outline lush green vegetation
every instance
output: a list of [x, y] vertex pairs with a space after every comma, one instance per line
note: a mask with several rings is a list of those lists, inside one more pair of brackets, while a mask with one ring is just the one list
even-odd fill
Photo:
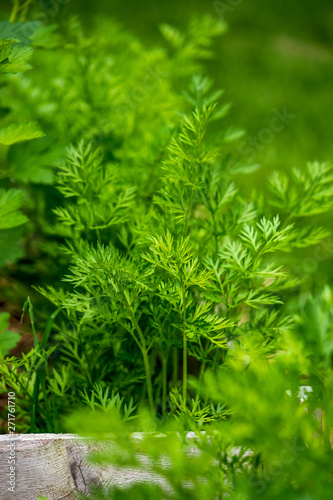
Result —
[[[35, 4], [15, 2], [9, 20], [0, 22], [0, 160], [0, 256], [3, 310], [0, 314], [0, 390], [17, 394], [17, 432], [75, 432], [103, 437], [112, 431], [120, 453], [94, 459], [140, 466], [137, 455], [138, 447], [151, 457], [151, 468], [164, 477], [176, 497], [250, 499], [330, 499], [332, 483], [332, 323], [333, 301], [329, 278], [315, 271], [331, 259], [329, 218], [333, 207], [333, 178], [329, 146], [318, 154], [318, 161], [303, 162], [302, 140], [289, 155], [283, 152], [284, 169], [268, 171], [278, 162], [267, 156], [268, 168], [258, 175], [262, 144], [270, 144], [295, 121], [295, 112], [284, 103], [270, 111], [268, 123], [257, 132], [257, 145], [244, 133], [222, 90], [207, 76], [218, 38], [227, 31], [221, 16], [196, 16], [182, 28], [161, 24], [159, 41], [143, 41], [111, 19], [99, 19], [89, 27], [77, 17], [59, 17], [60, 26], [34, 20]], [[140, 485], [127, 492], [95, 492], [93, 498], [167, 498], [160, 485]], [[133, 444], [132, 430], [170, 432], [163, 447], [150, 436], [139, 444]], [[190, 430], [195, 432], [194, 444], [201, 452], [189, 460], [182, 437]], [[22, 350], [13, 320], [23, 309], [22, 328], [31, 347]], [[238, 88], [244, 102], [248, 97], [245, 81]], [[171, 467], [162, 466], [166, 455]]]

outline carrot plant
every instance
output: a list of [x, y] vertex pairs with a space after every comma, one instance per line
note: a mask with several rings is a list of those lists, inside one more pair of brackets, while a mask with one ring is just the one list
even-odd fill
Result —
[[[19, 337], [7, 330], [8, 315], [0, 312], [0, 388], [16, 392], [20, 431], [57, 432], [66, 429], [66, 418], [75, 408], [84, 406], [88, 423], [100, 413], [109, 426], [117, 418], [134, 426], [147, 405], [153, 425], [176, 423], [179, 429], [207, 430], [208, 441], [199, 433], [197, 446], [220, 465], [202, 484], [200, 459], [193, 474], [199, 498], [216, 498], [216, 488], [234, 498], [255, 498], [248, 474], [275, 499], [264, 469], [276, 459], [272, 446], [279, 447], [285, 438], [284, 428], [300, 438], [307, 450], [307, 466], [316, 470], [316, 452], [309, 437], [319, 431], [313, 414], [319, 409], [327, 420], [320, 432], [325, 453], [317, 452], [327, 474], [331, 415], [332, 348], [331, 329], [332, 298], [328, 287], [319, 299], [309, 299], [305, 309], [297, 297], [313, 283], [299, 273], [294, 256], [304, 257], [309, 248], [316, 248], [331, 232], [317, 222], [333, 209], [333, 177], [331, 164], [314, 162], [283, 172], [272, 172], [265, 186], [258, 186], [254, 174], [259, 167], [238, 153], [237, 144], [245, 132], [229, 126], [229, 104], [203, 71], [202, 60], [211, 58], [213, 39], [225, 31], [224, 23], [208, 17], [192, 20], [184, 31], [162, 24], [163, 46], [148, 48], [113, 21], [102, 20], [87, 34], [76, 17], [65, 22], [59, 28], [38, 23], [0, 23], [0, 71], [3, 79], [0, 94], [7, 107], [1, 121], [0, 140], [3, 163], [0, 193], [0, 240], [4, 250], [0, 257], [4, 281], [8, 286], [4, 300], [14, 299], [10, 287], [13, 282], [18, 289], [16, 303], [27, 291], [30, 297], [24, 306], [33, 334], [33, 349], [19, 357], [9, 354]], [[305, 378], [316, 399], [309, 399], [309, 414], [303, 415], [297, 396]], [[287, 490], [279, 478], [276, 491], [285, 498], [315, 498], [286, 495], [294, 481], [290, 475]], [[179, 498], [185, 494], [178, 473], [168, 476]], [[231, 458], [234, 446], [242, 446], [237, 458]], [[236, 497], [232, 485], [238, 484], [243, 497]], [[281, 403], [281, 411], [273, 412], [275, 401]], [[244, 453], [246, 447], [252, 450], [251, 459]], [[268, 444], [259, 443], [261, 434]], [[273, 428], [276, 439], [269, 439]], [[276, 426], [274, 414], [282, 426]]]

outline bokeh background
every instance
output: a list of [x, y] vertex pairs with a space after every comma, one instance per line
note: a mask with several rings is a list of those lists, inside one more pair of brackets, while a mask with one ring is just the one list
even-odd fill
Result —
[[[332, 158], [333, 148], [332, 132], [333, 128], [333, 94], [332, 90], [333, 72], [333, 2], [329, 0], [305, 0], [299, 1], [281, 0], [277, 2], [270, 0], [245, 0], [207, 1], [170, 0], [166, 1], [104, 0], [61, 0], [59, 4], [59, 15], [80, 11], [80, 16], [89, 24], [95, 15], [106, 15], [114, 17], [148, 43], [161, 41], [158, 26], [163, 21], [180, 27], [187, 24], [189, 18], [196, 13], [223, 16], [229, 26], [227, 34], [218, 41], [216, 47], [216, 59], [211, 62], [208, 69], [219, 87], [225, 88], [227, 97], [234, 103], [233, 119], [248, 131], [249, 136], [256, 138], [261, 129], [268, 126], [275, 108], [281, 109], [286, 105], [287, 111], [297, 116], [284, 131], [276, 135], [274, 139], [258, 150], [258, 161], [272, 167], [281, 167], [315, 159], [326, 161]], [[49, 3], [55, 10], [54, 1]]]
[[[329, 0], [276, 1], [270, 0], [170, 0], [166, 1], [146, 0], [140, 2], [131, 0], [32, 0], [35, 18], [45, 20], [48, 24], [59, 23], [64, 17], [77, 14], [88, 28], [98, 16], [111, 16], [137, 35], [147, 45], [163, 43], [158, 28], [161, 23], [167, 22], [180, 28], [186, 26], [191, 16], [208, 14], [223, 18], [228, 24], [228, 32], [215, 43], [216, 57], [207, 64], [207, 73], [214, 78], [217, 87], [225, 89], [227, 99], [233, 103], [233, 110], [230, 116], [231, 123], [246, 130], [248, 135], [243, 147], [244, 152], [249, 151], [263, 167], [257, 175], [266, 177], [268, 170], [276, 168], [288, 169], [295, 165], [300, 166], [308, 160], [330, 161], [333, 155], [332, 123], [333, 95], [332, 88], [333, 66], [333, 2]], [[285, 111], [295, 117], [280, 131], [272, 135], [261, 131], [270, 127], [270, 122], [276, 109]], [[12, 1], [2, 0], [2, 17], [11, 10]]]
[[215, 79], [217, 86], [225, 89], [227, 98], [233, 103], [232, 122], [247, 130], [249, 139], [257, 139], [261, 129], [268, 127], [275, 109], [287, 109], [289, 113], [296, 116], [284, 130], [265, 144], [261, 144], [257, 151], [257, 160], [266, 168], [288, 168], [293, 165], [301, 166], [303, 162], [317, 159], [323, 161], [329, 160], [333, 157], [332, 122], [333, 96], [332, 88], [333, 74], [333, 2], [329, 0], [293, 0], [240, 0], [202, 1], [170, 0], [166, 1], [104, 0], [69, 0], [68, 11], [80, 10], [88, 24], [95, 14], [112, 15], [148, 43], [160, 41], [158, 26], [163, 21], [182, 27], [192, 15], [208, 13], [214, 16], [223, 16], [229, 27], [225, 36], [219, 39], [216, 45], [216, 57], [208, 66], [208, 73]]

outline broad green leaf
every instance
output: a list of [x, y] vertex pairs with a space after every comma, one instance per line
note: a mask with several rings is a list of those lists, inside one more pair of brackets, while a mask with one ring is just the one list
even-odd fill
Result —
[[14, 64], [16, 64], [27, 60], [32, 56], [33, 50], [31, 47], [16, 45], [12, 48], [12, 49], [11, 53], [9, 57], [9, 61]]
[[0, 50], [2, 51], [6, 48], [7, 48], [12, 45], [19, 42], [19, 40], [12, 38], [0, 38]]
[[25, 23], [19, 22], [13, 24], [8, 21], [0, 21], [0, 38], [7, 38], [5, 39], [11, 38], [15, 39], [25, 45], [30, 43], [32, 36], [35, 32], [41, 25], [41, 21], [30, 21]]
[[33, 53], [33, 49], [27, 46], [17, 45], [12, 46], [7, 44], [7, 46], [0, 51], [1, 59], [2, 63], [0, 66], [0, 72], [5, 73], [16, 73], [24, 71], [31, 69], [31, 65], [27, 62], [31, 57]]
[[53, 184], [53, 173], [54, 167], [64, 159], [65, 155], [65, 147], [54, 140], [54, 136], [49, 135], [30, 141], [27, 143], [20, 143], [13, 145], [10, 149], [8, 157], [11, 167], [11, 175], [17, 180], [26, 183], [31, 182], [41, 184]]
[[22, 191], [15, 189], [11, 189], [7, 191], [0, 189], [0, 229], [7, 229], [19, 226], [28, 221], [27, 217], [18, 210], [23, 204], [23, 199], [24, 195]]
[[36, 122], [30, 122], [23, 124], [12, 124], [4, 128], [0, 132], [0, 144], [9, 145], [22, 141], [30, 140], [36, 138], [41, 137], [45, 134], [40, 130], [38, 123]]

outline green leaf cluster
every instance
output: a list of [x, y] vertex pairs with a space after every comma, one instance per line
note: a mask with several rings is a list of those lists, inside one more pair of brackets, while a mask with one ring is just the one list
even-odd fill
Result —
[[[126, 432], [151, 426], [164, 432], [178, 431], [163, 448], [144, 442], [147, 455], [153, 458], [151, 467], [166, 480], [177, 498], [184, 498], [189, 490], [194, 498], [251, 499], [262, 493], [263, 498], [326, 498], [331, 477], [332, 379], [332, 294], [329, 287], [318, 293], [320, 283], [296, 271], [295, 260], [304, 258], [331, 233], [327, 223], [333, 203], [332, 165], [315, 161], [286, 173], [274, 172], [265, 186], [255, 186], [250, 200], [240, 181], [245, 175], [252, 184], [257, 166], [237, 156], [237, 142], [245, 132], [229, 125], [229, 105], [210, 79], [202, 75], [202, 60], [212, 58], [213, 39], [225, 30], [224, 24], [208, 17], [193, 20], [184, 31], [162, 24], [163, 42], [157, 47], [147, 47], [116, 23], [105, 19], [87, 32], [76, 18], [66, 19], [59, 28], [34, 25], [29, 37], [19, 36], [22, 24], [0, 24], [4, 32], [0, 48], [3, 76], [0, 97], [7, 107], [1, 115], [0, 144], [1, 161], [0, 218], [1, 265], [6, 264], [3, 277], [8, 298], [14, 295], [9, 283], [17, 285], [16, 301], [20, 303], [28, 288], [31, 295], [22, 307], [29, 315], [34, 348], [21, 356], [7, 356], [17, 337], [7, 332], [8, 315], [0, 314], [1, 389], [17, 393], [19, 430], [34, 432], [60, 432], [66, 428], [66, 416], [84, 405], [83, 434], [93, 422], [106, 434], [111, 425], [122, 437], [130, 464], [139, 463]], [[274, 465], [297, 445], [302, 452], [282, 472], [274, 475]], [[151, 491], [155, 498], [164, 498], [159, 486], [133, 486], [135, 499]], [[197, 453], [187, 462], [185, 431], [193, 430]], [[83, 414], [79, 409], [67, 422], [77, 427]], [[160, 467], [165, 452], [172, 468]], [[33, 53], [32, 70], [24, 72]], [[15, 240], [23, 238], [21, 252]], [[310, 472], [314, 474], [313, 486], [309, 480]]]

